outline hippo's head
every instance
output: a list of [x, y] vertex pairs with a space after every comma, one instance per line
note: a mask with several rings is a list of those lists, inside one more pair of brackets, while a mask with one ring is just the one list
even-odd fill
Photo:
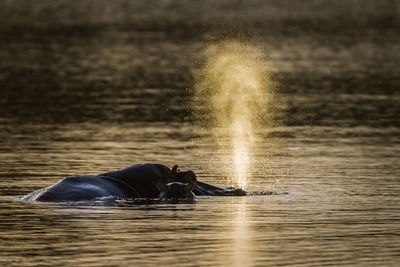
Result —
[[162, 199], [166, 199], [179, 200], [177, 199], [193, 200], [195, 196], [193, 192], [192, 191], [194, 187], [194, 184], [185, 183], [179, 182], [173, 182], [165, 185], [165, 190], [161, 192], [159, 198]]
[[195, 197], [192, 191], [196, 185], [197, 179], [195, 174], [192, 170], [186, 171], [179, 171], [177, 164], [171, 169], [171, 173], [169, 181], [173, 181], [163, 184], [159, 183], [158, 186], [161, 192], [160, 195], [160, 199], [175, 199], [173, 200], [182, 199], [192, 199]]

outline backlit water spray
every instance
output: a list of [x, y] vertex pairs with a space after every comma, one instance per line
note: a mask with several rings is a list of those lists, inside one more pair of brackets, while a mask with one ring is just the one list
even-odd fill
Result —
[[225, 145], [230, 151], [229, 161], [231, 165], [227, 174], [231, 179], [233, 183], [242, 188], [246, 188], [252, 163], [252, 151], [254, 147], [256, 136], [256, 132], [267, 106], [269, 77], [266, 71], [265, 56], [262, 49], [247, 42], [229, 40], [209, 46], [205, 51], [204, 62], [196, 83], [196, 93], [197, 97], [204, 100], [211, 128], [222, 149], [226, 150]]

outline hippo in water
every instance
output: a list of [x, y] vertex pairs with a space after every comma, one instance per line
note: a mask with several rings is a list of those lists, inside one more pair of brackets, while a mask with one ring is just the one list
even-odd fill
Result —
[[246, 192], [240, 189], [228, 188], [224, 189], [211, 185], [197, 181], [196, 174], [192, 171], [179, 171], [177, 164], [171, 169], [164, 165], [160, 164], [138, 164], [120, 170], [108, 172], [93, 176], [69, 176], [48, 187], [40, 189], [24, 196], [21, 200], [32, 201], [43, 201], [52, 202], [92, 200], [104, 197], [127, 198], [149, 198], [172, 199], [192, 199], [197, 195], [231, 196], [236, 195], [246, 195]]

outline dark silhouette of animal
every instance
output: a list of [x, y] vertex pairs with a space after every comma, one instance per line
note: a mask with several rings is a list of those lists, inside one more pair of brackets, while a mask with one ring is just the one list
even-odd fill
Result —
[[55, 202], [92, 200], [104, 197], [127, 198], [149, 198], [172, 199], [192, 199], [197, 195], [229, 196], [236, 195], [246, 195], [246, 192], [240, 189], [228, 188], [224, 189], [208, 184], [197, 181], [196, 174], [192, 171], [179, 171], [177, 164], [171, 169], [164, 165], [160, 164], [138, 164], [120, 170], [108, 172], [93, 176], [84, 175], [82, 176], [69, 176], [48, 187], [40, 189], [22, 197], [22, 200], [31, 201], [40, 201]]

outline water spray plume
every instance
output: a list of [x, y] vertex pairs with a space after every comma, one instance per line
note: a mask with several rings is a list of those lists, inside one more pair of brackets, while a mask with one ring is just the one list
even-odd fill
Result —
[[231, 152], [232, 172], [227, 174], [240, 187], [245, 188], [248, 181], [249, 172], [251, 168], [251, 154], [254, 144], [256, 130], [262, 117], [267, 104], [267, 91], [269, 80], [266, 70], [265, 56], [261, 49], [248, 43], [237, 41], [224, 41], [216, 45], [212, 45], [205, 50], [205, 60], [204, 65], [200, 72], [196, 85], [196, 93], [198, 97], [205, 100], [208, 105], [210, 112], [213, 131], [218, 139], [228, 138], [229, 148]]

